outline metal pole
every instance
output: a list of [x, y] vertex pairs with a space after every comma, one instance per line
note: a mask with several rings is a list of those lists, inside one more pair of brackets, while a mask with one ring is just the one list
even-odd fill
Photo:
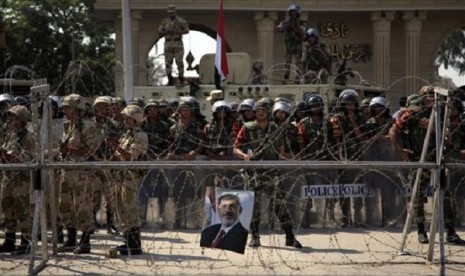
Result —
[[[415, 180], [414, 185], [412, 189], [411, 199], [407, 206], [407, 215], [406, 222], [403, 229], [402, 240], [400, 249], [400, 253], [404, 253], [405, 244], [407, 236], [411, 226], [413, 218], [413, 205], [415, 200], [418, 195], [419, 185], [421, 175], [423, 169], [419, 168], [417, 171]], [[428, 126], [425, 139], [423, 146], [422, 151], [420, 158], [420, 162], [425, 162], [427, 152], [433, 125], [436, 111], [436, 105], [434, 105], [431, 114], [430, 114]]]
[[133, 98], [133, 86], [132, 53], [132, 40], [131, 19], [130, 4], [130, 0], [122, 0], [122, 20], [123, 42], [123, 49], [124, 71], [124, 97], [127, 103]]

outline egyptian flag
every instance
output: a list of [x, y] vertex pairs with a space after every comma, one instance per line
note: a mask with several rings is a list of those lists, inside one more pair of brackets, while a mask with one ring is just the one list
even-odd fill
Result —
[[229, 72], [228, 68], [226, 52], [226, 43], [224, 31], [224, 21], [223, 6], [223, 2], [224, 1], [220, 0], [220, 5], [218, 17], [217, 28], [217, 42], [215, 60], [215, 77], [214, 75], [216, 89], [221, 89], [221, 83], [226, 80], [227, 76]]

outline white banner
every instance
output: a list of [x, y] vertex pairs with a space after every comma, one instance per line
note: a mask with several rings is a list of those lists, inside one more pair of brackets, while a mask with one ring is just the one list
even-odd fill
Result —
[[333, 198], [366, 197], [374, 197], [374, 191], [368, 187], [364, 184], [325, 184], [323, 185], [310, 185], [302, 186], [301, 195], [302, 198]]

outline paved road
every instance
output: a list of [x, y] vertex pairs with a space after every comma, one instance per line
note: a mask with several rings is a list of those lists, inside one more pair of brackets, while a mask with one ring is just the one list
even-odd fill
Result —
[[[408, 236], [406, 250], [412, 254], [407, 256], [397, 254], [401, 238], [401, 229], [390, 230], [344, 229], [310, 229], [298, 233], [298, 238], [305, 247], [300, 250], [284, 246], [284, 236], [279, 231], [262, 234], [262, 246], [258, 249], [247, 249], [244, 255], [208, 248], [203, 249], [198, 246], [200, 236], [198, 231], [190, 230], [185, 231], [163, 230], [148, 231], [143, 233], [143, 245], [145, 255], [112, 259], [105, 257], [105, 250], [119, 243], [120, 238], [107, 235], [102, 229], [92, 237], [92, 254], [76, 255], [69, 253], [51, 256], [45, 268], [41, 271], [40, 275], [126, 274], [149, 274], [176, 275], [180, 274], [197, 275], [397, 275], [438, 275], [438, 264], [427, 264], [426, 257], [427, 245], [418, 245], [415, 232]], [[446, 244], [445, 248], [447, 261], [446, 268], [446, 275], [465, 275], [465, 246], [455, 246]], [[4, 275], [27, 274], [28, 259], [2, 254], [0, 258], [0, 273]], [[435, 259], [439, 256], [437, 245], [435, 251]], [[461, 228], [460, 235], [465, 238], [465, 232]]]

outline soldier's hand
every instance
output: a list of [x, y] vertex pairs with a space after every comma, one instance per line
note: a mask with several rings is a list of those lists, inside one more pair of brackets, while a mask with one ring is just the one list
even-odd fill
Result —
[[424, 129], [427, 129], [429, 123], [429, 119], [425, 118], [422, 118], [420, 121], [420, 127]]
[[404, 161], [410, 161], [410, 157], [409, 156], [414, 152], [408, 149], [402, 149], [401, 155], [401, 159]]
[[186, 156], [184, 156], [186, 160], [194, 160], [196, 155], [195, 151], [191, 151], [188, 153], [184, 155]]

